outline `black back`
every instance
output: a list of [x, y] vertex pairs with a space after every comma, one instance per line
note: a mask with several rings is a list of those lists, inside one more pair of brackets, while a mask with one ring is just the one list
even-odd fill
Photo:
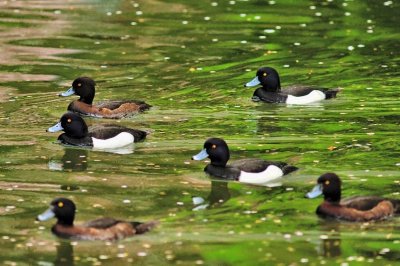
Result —
[[128, 128], [123, 126], [110, 124], [105, 124], [107, 125], [96, 125], [89, 128], [89, 136], [99, 139], [108, 139], [114, 137], [119, 134], [123, 132], [131, 133], [134, 137], [134, 141], [136, 142], [141, 141], [145, 139], [147, 135], [147, 132], [140, 130]]

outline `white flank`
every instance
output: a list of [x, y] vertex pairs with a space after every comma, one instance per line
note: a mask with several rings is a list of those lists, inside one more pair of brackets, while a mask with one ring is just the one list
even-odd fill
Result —
[[119, 134], [112, 138], [106, 139], [105, 140], [92, 137], [93, 143], [93, 147], [97, 149], [113, 149], [123, 147], [133, 143], [134, 142], [134, 138], [132, 134], [125, 132], [123, 132]]
[[283, 176], [283, 171], [278, 167], [274, 165], [269, 165], [263, 172], [255, 173], [250, 173], [242, 171], [239, 178], [239, 182], [247, 183], [252, 184], [257, 184], [259, 185], [267, 183], [275, 180]]
[[317, 90], [313, 90], [308, 94], [304, 96], [300, 96], [298, 97], [290, 95], [288, 97], [286, 101], [287, 104], [308, 104], [318, 102], [325, 99], [326, 98], [325, 94], [321, 91]]

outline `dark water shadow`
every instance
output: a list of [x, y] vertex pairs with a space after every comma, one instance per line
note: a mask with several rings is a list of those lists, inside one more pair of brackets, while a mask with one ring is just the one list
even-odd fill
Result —
[[231, 198], [231, 194], [229, 190], [228, 185], [229, 182], [212, 180], [211, 183], [211, 188], [210, 193], [206, 199], [207, 200], [205, 200], [200, 197], [193, 197], [193, 202], [196, 206], [191, 210], [195, 211], [202, 210], [208, 208], [214, 208], [222, 205], [226, 202]]
[[[386, 249], [379, 247], [379, 243], [383, 240], [378, 239], [376, 240], [372, 239], [364, 240], [369, 242], [371, 245], [365, 245], [361, 244], [362, 240], [355, 238], [352, 234], [355, 232], [363, 232], [379, 230], [380, 227], [384, 226], [387, 233], [388, 231], [395, 232], [399, 230], [398, 226], [386, 225], [386, 221], [366, 223], [360, 223], [358, 222], [352, 223], [335, 220], [321, 220], [319, 224], [319, 231], [324, 234], [320, 236], [321, 241], [317, 248], [320, 255], [326, 258], [335, 258], [344, 255], [343, 249], [347, 249], [350, 245], [356, 253], [368, 258], [380, 257], [390, 261], [397, 262], [400, 258], [400, 251], [396, 250]], [[350, 236], [346, 235], [350, 232]], [[377, 245], [373, 245], [375, 241]], [[345, 246], [342, 250], [342, 245]]]
[[73, 247], [70, 242], [71, 241], [59, 241], [59, 245], [57, 245], [57, 248], [56, 253], [57, 251], [56, 257], [54, 261], [54, 265], [61, 266], [71, 266], [75, 265], [74, 260], [74, 254]]
[[63, 156], [60, 160], [56, 159], [51, 159], [48, 163], [48, 168], [51, 170], [58, 171], [77, 172], [81, 172], [87, 170], [88, 166], [88, 150], [85, 149], [71, 148], [68, 147], [63, 150], [65, 151]]
[[327, 234], [329, 234], [327, 238], [322, 238], [322, 240], [319, 246], [319, 249], [320, 255], [326, 258], [333, 258], [341, 256], [342, 252], [341, 247], [340, 224], [340, 222], [336, 221], [321, 221], [319, 225], [322, 232], [330, 232]]

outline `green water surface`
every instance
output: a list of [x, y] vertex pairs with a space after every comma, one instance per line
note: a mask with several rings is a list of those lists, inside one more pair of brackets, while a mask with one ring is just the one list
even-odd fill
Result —
[[[370, 223], [351, 223], [321, 220], [314, 211], [322, 199], [305, 199], [304, 194], [311, 189], [319, 175], [329, 171], [337, 173], [343, 180], [343, 196], [380, 195], [400, 199], [400, 152], [398, 136], [400, 116], [399, 81], [400, 42], [398, 1], [313, 1], [299, 0], [273, 1], [251, 0], [222, 1], [146, 0], [101, 0], [40, 1], [27, 0], [0, 2], [0, 191], [0, 264], [8, 265], [213, 265], [398, 265], [400, 260], [399, 218]], [[77, 76], [91, 76], [97, 81], [96, 101], [110, 99], [142, 99], [155, 107], [140, 116], [111, 122], [152, 132], [145, 142], [135, 144], [133, 153], [125, 155], [66, 147], [54, 143], [58, 135], [44, 132], [46, 128], [55, 124], [75, 97], [59, 98], [56, 93], [66, 90]], [[78, 206], [77, 223], [103, 216], [109, 216], [127, 220], [160, 220], [160, 225], [150, 233], [118, 242], [71, 242], [58, 239], [49, 232], [54, 221], [38, 223], [34, 218], [46, 209], [51, 199], [62, 196], [73, 199]], [[262, 187], [212, 180], [202, 172], [207, 162], [190, 161], [191, 156], [200, 151], [205, 140], [210, 137], [222, 137], [229, 143], [232, 159], [251, 157], [285, 161], [298, 166], [300, 170], [284, 178], [280, 187]], [[251, 102], [252, 89], [242, 87], [260, 66], [272, 66], [280, 72], [282, 85], [300, 84], [343, 88], [337, 99], [307, 106], [289, 106]], [[211, 206], [205, 210], [193, 211], [192, 196], [203, 197]], [[86, 118], [87, 124], [110, 123], [102, 119]]]

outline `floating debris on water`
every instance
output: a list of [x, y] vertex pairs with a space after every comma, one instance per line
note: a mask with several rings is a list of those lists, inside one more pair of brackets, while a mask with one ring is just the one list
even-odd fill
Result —
[[275, 33], [275, 29], [265, 29], [264, 32], [269, 34], [274, 33]]
[[307, 258], [301, 258], [300, 261], [302, 263], [308, 263], [309, 261], [309, 259]]
[[291, 237], [291, 234], [285, 234], [282, 236], [286, 239], [291, 239], [292, 235]]

